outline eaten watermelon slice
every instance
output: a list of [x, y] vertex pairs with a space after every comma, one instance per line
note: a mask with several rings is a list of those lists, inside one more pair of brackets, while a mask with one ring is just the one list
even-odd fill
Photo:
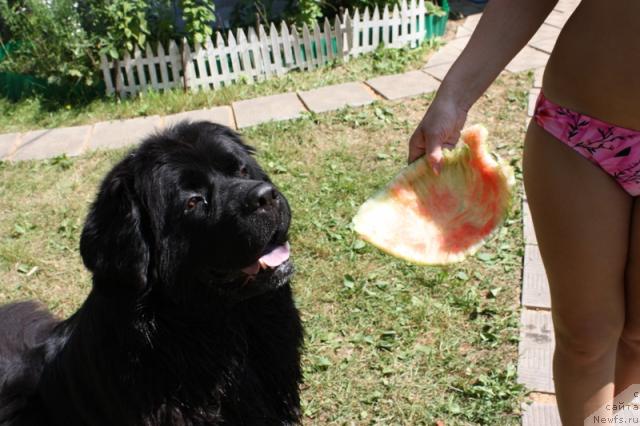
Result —
[[474, 253], [503, 220], [509, 208], [511, 199], [511, 188], [515, 182], [512, 169], [497, 157], [489, 153], [486, 146], [487, 130], [480, 124], [465, 129], [462, 133], [463, 144], [459, 144], [454, 150], [445, 151], [440, 175], [436, 175], [424, 156], [407, 167], [383, 190], [376, 194], [364, 203], [353, 220], [356, 232], [365, 240], [390, 254], [414, 263], [427, 265], [446, 264], [463, 260], [466, 255]]

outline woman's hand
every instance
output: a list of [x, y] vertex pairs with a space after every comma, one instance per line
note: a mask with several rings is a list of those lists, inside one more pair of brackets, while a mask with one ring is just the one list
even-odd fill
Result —
[[521, 49], [534, 34], [559, 0], [516, 1], [508, 0], [491, 0], [487, 5], [477, 26], [466, 46], [441, 83], [437, 96], [410, 139], [408, 161], [412, 162], [423, 155], [427, 155], [427, 159], [436, 173], [440, 171], [442, 159], [442, 147], [455, 147], [467, 115], [467, 111], [485, 91], [500, 72]]
[[428, 160], [435, 173], [439, 174], [441, 166], [443, 148], [453, 148], [458, 141], [467, 116], [467, 110], [459, 105], [450, 97], [437, 97], [427, 111], [425, 115], [411, 137], [409, 143], [409, 151], [408, 162], [411, 163], [423, 155], [427, 155]]

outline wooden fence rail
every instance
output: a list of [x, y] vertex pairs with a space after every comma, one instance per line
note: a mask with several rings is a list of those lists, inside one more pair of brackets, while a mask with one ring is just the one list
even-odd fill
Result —
[[193, 49], [184, 39], [179, 45], [172, 40], [167, 51], [159, 42], [154, 50], [148, 43], [143, 51], [136, 47], [132, 56], [127, 52], [119, 60], [109, 61], [105, 55], [101, 55], [101, 66], [107, 94], [132, 95], [149, 89], [160, 90], [179, 88], [186, 90], [202, 90], [217, 89], [240, 81], [251, 83], [276, 75], [282, 75], [291, 70], [312, 70], [334, 60], [345, 60], [376, 49], [381, 44], [390, 47], [417, 46], [429, 35], [429, 24], [433, 23], [434, 15], [428, 15], [424, 0], [403, 0], [399, 7], [369, 10], [348, 12], [341, 19], [337, 17], [331, 22], [326, 18], [322, 24], [316, 23], [310, 28], [305, 24], [300, 32], [293, 26], [289, 28], [283, 22], [279, 29], [272, 23], [267, 30], [261, 25], [256, 29], [228, 31], [225, 36], [217, 31], [212, 41], [208, 36], [203, 44], [197, 44]]

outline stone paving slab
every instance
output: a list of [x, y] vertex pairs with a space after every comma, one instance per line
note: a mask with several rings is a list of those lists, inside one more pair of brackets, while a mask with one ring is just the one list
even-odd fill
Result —
[[522, 212], [523, 228], [524, 240], [525, 244], [532, 245], [537, 245], [537, 239], [535, 234], [528, 202], [526, 199], [523, 199], [522, 206]]
[[563, 12], [564, 13], [571, 14], [579, 4], [581, 0], [559, 0], [555, 7], [554, 8], [555, 11]]
[[473, 31], [476, 27], [478, 23], [482, 16], [481, 12], [476, 14], [470, 15], [465, 18], [465, 22], [461, 25], [465, 28], [469, 29]]
[[556, 39], [542, 39], [544, 40], [534, 41], [530, 42], [529, 45], [530, 46], [545, 53], [550, 54], [551, 54], [555, 45], [556, 41]]
[[231, 107], [227, 106], [221, 106], [219, 107], [183, 112], [166, 116], [163, 119], [164, 127], [168, 127], [174, 125], [183, 120], [198, 121], [206, 120], [233, 128], [235, 128], [235, 124]]
[[534, 115], [536, 102], [540, 92], [540, 89], [532, 88], [534, 89], [531, 89], [528, 95], [528, 116], [531, 117]]
[[4, 159], [8, 157], [12, 152], [18, 140], [19, 133], [11, 133], [7, 134], [0, 134], [0, 159]]
[[557, 27], [546, 24], [542, 24], [540, 27], [532, 37], [529, 42], [529, 43], [547, 40], [551, 39], [556, 40], [561, 30]]
[[43, 159], [50, 158], [64, 154], [68, 156], [78, 156], [82, 151], [91, 131], [91, 126], [86, 125], [84, 126], [59, 128], [51, 129], [30, 131], [22, 135], [21, 142], [10, 159], [17, 161]]
[[159, 116], [155, 115], [154, 116], [134, 118], [133, 119], [102, 122], [95, 124], [88, 145], [89, 150], [122, 148], [131, 145], [140, 143], [142, 139], [161, 128], [161, 120]]
[[458, 37], [448, 42], [441, 50], [448, 49], [452, 49], [457, 50], [460, 52], [465, 48], [468, 43], [470, 39], [470, 36], [461, 36], [463, 37]]
[[436, 79], [442, 81], [451, 67], [453, 63], [446, 63], [444, 64], [426, 68], [425, 67], [424, 71]]
[[521, 316], [518, 371], [518, 383], [524, 384], [530, 390], [549, 393], [555, 393], [552, 375], [552, 359], [555, 342], [550, 311], [536, 311], [524, 309]]
[[534, 72], [534, 80], [533, 87], [536, 88], [541, 88], [542, 86], [544, 72], [545, 68], [543, 67], [539, 67], [541, 68], [537, 68]]
[[473, 30], [468, 28], [462, 27], [464, 26], [460, 26], [456, 29], [456, 33], [455, 38], [470, 36], [473, 32]]
[[522, 426], [562, 426], [558, 412], [558, 408], [556, 404], [535, 402], [530, 405], [523, 404]]
[[387, 99], [393, 100], [408, 97], [415, 96], [435, 91], [439, 87], [439, 82], [429, 75], [421, 71], [411, 71], [406, 73], [379, 77], [368, 80], [367, 84]]
[[462, 51], [455, 48], [448, 48], [450, 49], [443, 48], [431, 56], [428, 60], [426, 64], [423, 69], [427, 69], [432, 67], [441, 65], [446, 64], [452, 64], [457, 59], [461, 52]]
[[369, 104], [375, 101], [375, 97], [371, 90], [363, 84], [358, 82], [347, 83], [329, 86], [307, 91], [302, 91], [298, 93], [299, 96], [308, 109], [316, 113], [320, 113], [339, 109], [348, 106], [354, 107]]
[[551, 301], [548, 281], [538, 246], [527, 244], [525, 247], [522, 290], [522, 305], [527, 307], [551, 309]]
[[554, 26], [558, 28], [562, 28], [570, 17], [570, 13], [566, 13], [558, 11], [553, 10], [547, 17], [543, 23]]
[[256, 125], [270, 121], [277, 121], [293, 119], [300, 117], [302, 113], [306, 111], [303, 104], [295, 93], [280, 94], [256, 98], [248, 100], [233, 102], [232, 106], [235, 116], [238, 128], [244, 128]]
[[516, 73], [545, 66], [548, 60], [549, 56], [548, 54], [535, 49], [529, 46], [525, 46], [513, 59], [506, 67], [508, 71]]

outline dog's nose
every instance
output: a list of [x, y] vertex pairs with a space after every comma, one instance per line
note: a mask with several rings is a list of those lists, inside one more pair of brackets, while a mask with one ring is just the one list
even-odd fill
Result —
[[262, 183], [252, 189], [247, 195], [246, 204], [250, 211], [254, 211], [261, 207], [269, 207], [275, 204], [277, 199], [277, 193], [274, 187], [267, 183]]

